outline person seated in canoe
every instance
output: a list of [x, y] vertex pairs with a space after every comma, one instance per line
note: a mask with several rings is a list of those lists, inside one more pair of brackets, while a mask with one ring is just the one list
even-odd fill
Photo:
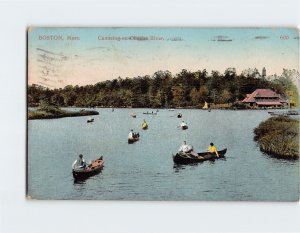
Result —
[[217, 156], [218, 158], [219, 156], [216, 146], [214, 146], [214, 143], [210, 143], [210, 145], [207, 150], [209, 150], [207, 151]]
[[148, 128], [148, 124], [145, 120], [144, 118], [142, 125], [142, 127], [143, 129]]
[[187, 123], [183, 121], [182, 122], [180, 125], [181, 129], [182, 128], [187, 126]]
[[195, 151], [194, 153], [193, 146], [187, 144], [185, 140], [179, 150], [179, 152], [184, 153], [191, 154], [195, 156], [199, 156], [198, 155]]
[[190, 146], [186, 144], [186, 142], [185, 140], [181, 146], [178, 151], [180, 152], [187, 153], [188, 153], [190, 149], [189, 147]]
[[133, 140], [134, 138], [134, 133], [132, 129], [129, 133], [128, 138], [128, 139]]
[[79, 168], [83, 168], [83, 170], [86, 166], [86, 163], [83, 158], [83, 156], [84, 155], [80, 154], [78, 159], [74, 161], [73, 165], [72, 166], [73, 169]]

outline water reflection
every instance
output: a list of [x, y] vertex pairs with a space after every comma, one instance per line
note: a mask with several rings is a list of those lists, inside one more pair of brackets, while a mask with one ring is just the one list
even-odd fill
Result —
[[179, 170], [183, 170], [187, 168], [195, 169], [198, 165], [202, 164], [204, 162], [200, 162], [198, 163], [194, 163], [185, 165], [179, 164], [174, 164], [173, 167], [175, 173], [177, 173], [181, 171]]
[[74, 182], [73, 184], [76, 185], [82, 185], [86, 184], [86, 180], [88, 179], [74, 179], [73, 183]]

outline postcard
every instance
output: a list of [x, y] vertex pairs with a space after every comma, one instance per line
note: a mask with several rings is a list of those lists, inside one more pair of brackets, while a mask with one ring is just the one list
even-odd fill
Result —
[[174, 201], [299, 201], [299, 30], [294, 28], [227, 28], [151, 27], [139, 28], [121, 27], [117, 28], [36, 27], [29, 27], [27, 33], [27, 180], [27, 199], [52, 200], [93, 200]]

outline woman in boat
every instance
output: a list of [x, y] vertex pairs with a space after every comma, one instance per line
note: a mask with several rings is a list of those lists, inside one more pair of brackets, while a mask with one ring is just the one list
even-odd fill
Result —
[[86, 166], [86, 163], [83, 158], [83, 156], [84, 155], [80, 154], [78, 159], [74, 161], [73, 165], [72, 166], [73, 169], [79, 168], [83, 168], [83, 170]]
[[218, 157], [219, 157], [219, 155], [217, 149], [212, 142], [211, 144], [210, 142], [210, 145], [207, 150], [209, 150], [207, 151], [214, 155]]

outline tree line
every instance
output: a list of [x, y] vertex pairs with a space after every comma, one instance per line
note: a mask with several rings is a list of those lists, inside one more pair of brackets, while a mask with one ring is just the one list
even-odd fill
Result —
[[261, 75], [257, 69], [250, 69], [244, 70], [241, 74], [237, 74], [235, 68], [227, 68], [223, 74], [214, 70], [209, 74], [205, 69], [191, 72], [184, 69], [175, 75], [168, 71], [157, 71], [151, 76], [147, 75], [130, 78], [119, 78], [96, 83], [93, 85], [77, 86], [68, 85], [63, 88], [51, 89], [35, 84], [28, 86], [28, 105], [31, 107], [43, 105], [51, 105], [59, 107], [75, 106], [78, 107], [141, 107], [162, 108], [191, 107], [199, 108], [203, 106], [205, 101], [212, 104], [236, 103], [245, 98], [246, 94], [252, 93], [256, 88], [268, 88], [273, 90], [280, 94], [288, 95], [298, 101], [298, 93], [297, 88], [291, 79], [291, 70], [284, 70], [282, 75], [271, 78], [267, 78]]

